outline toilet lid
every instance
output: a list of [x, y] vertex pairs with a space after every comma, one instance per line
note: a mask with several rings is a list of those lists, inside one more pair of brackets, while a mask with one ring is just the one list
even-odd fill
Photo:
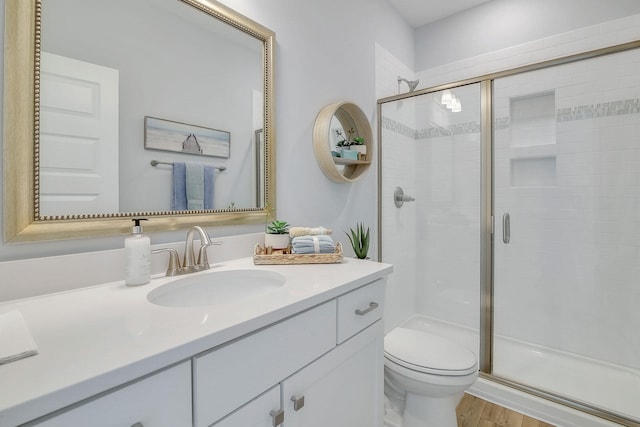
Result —
[[428, 332], [404, 328], [396, 328], [385, 336], [384, 343], [385, 357], [391, 361], [412, 370], [438, 375], [451, 375], [458, 376], [470, 374], [477, 370], [477, 360], [475, 355], [468, 349], [443, 337]]

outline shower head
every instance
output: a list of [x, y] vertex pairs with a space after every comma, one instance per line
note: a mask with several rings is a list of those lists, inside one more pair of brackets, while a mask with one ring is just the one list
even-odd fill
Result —
[[399, 86], [402, 81], [406, 82], [409, 88], [409, 92], [413, 92], [416, 88], [419, 83], [419, 80], [410, 81], [405, 78], [404, 78], [400, 76], [397, 78]]

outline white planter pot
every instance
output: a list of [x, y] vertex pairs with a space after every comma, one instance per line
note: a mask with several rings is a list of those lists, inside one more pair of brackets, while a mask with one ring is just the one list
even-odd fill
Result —
[[274, 249], [283, 249], [288, 247], [290, 243], [290, 238], [289, 234], [273, 234], [265, 233], [265, 247], [271, 246]]

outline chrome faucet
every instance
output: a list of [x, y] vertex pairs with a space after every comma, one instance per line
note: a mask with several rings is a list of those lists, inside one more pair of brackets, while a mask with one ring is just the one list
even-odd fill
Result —
[[[182, 269], [188, 272], [209, 269], [209, 264], [207, 254], [207, 248], [214, 244], [205, 230], [199, 226], [193, 226], [187, 233], [185, 245]], [[193, 245], [194, 235], [197, 231], [199, 235], [201, 244], [198, 254], [197, 263], [195, 262], [195, 258]]]
[[[166, 276], [170, 276], [181, 275], [209, 269], [210, 267], [207, 254], [207, 248], [213, 245], [222, 245], [221, 241], [212, 241], [206, 231], [201, 226], [193, 226], [187, 233], [184, 252], [183, 261], [181, 265], [176, 249], [164, 248], [153, 250], [152, 253], [169, 252], [170, 256], [169, 263], [166, 274]], [[195, 233], [198, 233], [201, 244], [196, 261], [193, 243]]]

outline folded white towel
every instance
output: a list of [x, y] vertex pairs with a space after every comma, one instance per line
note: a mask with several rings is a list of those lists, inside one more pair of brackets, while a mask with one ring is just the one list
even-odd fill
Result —
[[20, 311], [14, 309], [6, 313], [0, 314], [0, 364], [9, 363], [20, 359], [38, 354], [37, 346], [28, 328]]
[[319, 226], [321, 227], [313, 227], [315, 228], [307, 227], [291, 227], [289, 231], [290, 236], [293, 237], [309, 235], [328, 235], [332, 234], [332, 230]]

